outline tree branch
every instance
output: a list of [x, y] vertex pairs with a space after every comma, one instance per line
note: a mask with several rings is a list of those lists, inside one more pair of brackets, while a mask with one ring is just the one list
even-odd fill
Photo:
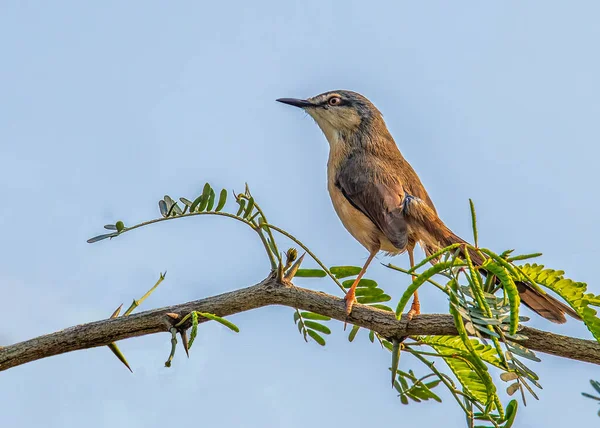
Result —
[[[220, 295], [178, 305], [146, 311], [142, 313], [84, 324], [8, 346], [0, 349], [0, 371], [40, 359], [72, 351], [107, 345], [116, 341], [133, 337], [169, 331], [177, 322], [170, 314], [176, 314], [181, 318], [192, 311], [210, 312], [222, 317], [270, 305], [281, 305], [310, 311], [376, 331], [384, 337], [391, 339], [417, 335], [457, 335], [451, 315], [427, 314], [417, 316], [408, 323], [405, 317], [398, 321], [392, 313], [356, 303], [350, 316], [346, 318], [345, 305], [342, 299], [324, 293], [296, 287], [288, 283], [284, 284], [279, 283], [271, 276], [259, 284]], [[600, 364], [600, 342], [564, 336], [527, 327], [519, 331], [529, 338], [520, 343], [530, 349], [571, 359]]]

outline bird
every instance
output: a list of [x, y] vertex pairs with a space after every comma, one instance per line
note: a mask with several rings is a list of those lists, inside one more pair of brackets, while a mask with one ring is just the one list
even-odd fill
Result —
[[[370, 254], [345, 297], [346, 312], [349, 316], [356, 301], [356, 288], [371, 262], [379, 252], [395, 255], [407, 252], [411, 268], [415, 266], [414, 249], [418, 243], [428, 256], [445, 247], [455, 244], [468, 243], [450, 230], [440, 218], [433, 203], [415, 170], [403, 156], [388, 129], [381, 113], [364, 95], [348, 90], [333, 90], [306, 99], [290, 98], [278, 98], [278, 102], [303, 109], [319, 126], [329, 144], [329, 155], [327, 165], [327, 187], [334, 209], [345, 228]], [[522, 302], [542, 317], [552, 322], [561, 324], [566, 322], [565, 314], [580, 320], [579, 316], [572, 308], [525, 282], [516, 282], [517, 288]], [[462, 256], [468, 251], [474, 265], [481, 267], [485, 260], [478, 252], [470, 250], [464, 245], [460, 245]], [[419, 295], [415, 291], [410, 309], [407, 315], [409, 320], [420, 313]]]

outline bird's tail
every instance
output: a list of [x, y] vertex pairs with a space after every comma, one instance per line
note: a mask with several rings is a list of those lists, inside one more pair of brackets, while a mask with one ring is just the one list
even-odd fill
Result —
[[[581, 317], [570, 307], [547, 294], [542, 293], [528, 283], [520, 281], [516, 283], [521, 300], [524, 304], [542, 317], [552, 322], [561, 324], [566, 322], [565, 314], [581, 321]], [[456, 243], [468, 243], [456, 235], [444, 225], [442, 228], [437, 228], [438, 234], [437, 238], [443, 248]], [[470, 258], [475, 266], [481, 266], [485, 260], [480, 253], [468, 249]], [[436, 251], [428, 247], [425, 250], [428, 255]], [[466, 247], [460, 247], [463, 254]]]

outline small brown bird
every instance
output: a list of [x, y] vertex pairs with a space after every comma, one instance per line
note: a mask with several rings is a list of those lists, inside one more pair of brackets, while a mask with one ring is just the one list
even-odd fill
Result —
[[[324, 93], [308, 99], [281, 98], [276, 101], [301, 108], [314, 119], [323, 132], [330, 146], [327, 173], [328, 190], [335, 210], [346, 229], [369, 251], [369, 257], [345, 297], [348, 315], [355, 300], [355, 289], [370, 263], [379, 251], [394, 255], [408, 251], [410, 266], [414, 266], [414, 248], [418, 242], [427, 255], [453, 243], [467, 243], [452, 232], [438, 216], [435, 207], [419, 178], [409, 163], [404, 159], [387, 128], [380, 111], [365, 97], [355, 92], [343, 90]], [[520, 281], [517, 286], [523, 303], [541, 316], [555, 323], [566, 323], [565, 313], [577, 319], [581, 319], [574, 310], [548, 295], [541, 293], [529, 284]], [[420, 305], [417, 292], [415, 293], [409, 317], [420, 313]], [[485, 261], [477, 253], [469, 251], [473, 263], [479, 266]]]

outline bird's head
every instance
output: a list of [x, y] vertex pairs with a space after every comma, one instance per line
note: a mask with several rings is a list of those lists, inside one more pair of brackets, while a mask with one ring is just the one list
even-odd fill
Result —
[[375, 120], [381, 118], [381, 114], [373, 104], [365, 97], [355, 92], [344, 90], [338, 90], [328, 92], [306, 99], [281, 98], [276, 101], [301, 108], [307, 112], [317, 123], [322, 130], [329, 141], [331, 143], [342, 135], [350, 135], [360, 130], [364, 130], [372, 125]]

